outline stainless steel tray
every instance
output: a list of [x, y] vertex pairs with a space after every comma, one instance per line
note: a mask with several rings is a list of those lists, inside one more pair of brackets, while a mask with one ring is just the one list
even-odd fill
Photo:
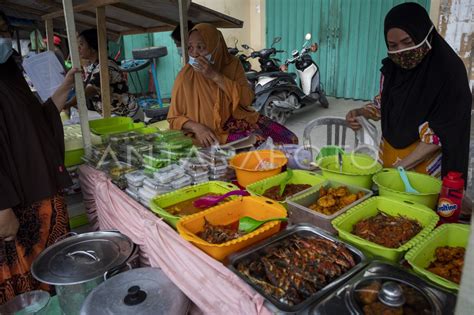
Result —
[[[373, 193], [372, 191], [364, 188], [345, 184], [330, 180], [327, 180], [323, 185], [318, 185], [318, 187], [313, 187], [292, 196], [287, 199], [288, 211], [288, 216], [290, 224], [307, 223], [314, 225], [330, 233], [336, 235], [338, 231], [332, 226], [331, 221], [338, 216], [355, 206], [372, 197]], [[361, 198], [341, 209], [331, 215], [326, 215], [313, 210], [309, 209], [310, 205], [316, 203], [320, 196], [319, 191], [321, 186], [323, 186], [327, 189], [343, 186], [347, 187], [350, 192], [355, 194], [362, 191], [365, 195]]]
[[329, 315], [336, 314], [349, 314], [358, 315], [363, 313], [357, 311], [350, 301], [350, 290], [361, 281], [376, 278], [380, 278], [391, 279], [409, 284], [417, 288], [431, 301], [433, 309], [432, 315], [453, 314], [456, 303], [456, 295], [448, 291], [430, 283], [426, 282], [408, 270], [389, 262], [373, 261], [341, 286], [337, 291], [333, 291], [330, 295], [321, 300], [309, 310], [309, 314]]
[[[238, 253], [233, 254], [229, 258], [229, 268], [248, 284], [263, 296], [276, 307], [282, 311], [292, 313], [300, 311], [304, 309], [319, 299], [323, 298], [326, 295], [356, 273], [366, 265], [366, 258], [364, 254], [356, 248], [340, 240], [326, 232], [314, 226], [307, 224], [299, 224], [290, 227], [276, 235], [250, 248]], [[317, 236], [345, 246], [352, 254], [356, 263], [354, 267], [344, 274], [304, 301], [296, 305], [291, 306], [285, 303], [279, 301], [270, 295], [266, 294], [261, 288], [236, 269], [237, 264], [244, 259], [248, 259], [254, 257], [259, 256], [265, 251], [274, 246], [277, 246], [280, 241], [294, 234], [301, 236]]]

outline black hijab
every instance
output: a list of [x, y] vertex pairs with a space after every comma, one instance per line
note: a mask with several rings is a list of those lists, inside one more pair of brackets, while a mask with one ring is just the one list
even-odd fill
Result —
[[[394, 148], [402, 149], [420, 140], [419, 127], [426, 121], [440, 139], [442, 147], [442, 172], [443, 176], [449, 171], [461, 171], [466, 177], [469, 157], [470, 126], [471, 108], [471, 96], [466, 69], [462, 61], [433, 27], [429, 37], [432, 49], [416, 67], [410, 70], [403, 69], [387, 58], [383, 59], [381, 71], [384, 77], [382, 96], [382, 128], [383, 136]], [[417, 45], [424, 40], [433, 24], [424, 8], [417, 3], [403, 3], [391, 9], [385, 19], [384, 27], [385, 39], [387, 43], [387, 32], [392, 28], [399, 28], [407, 32]]]

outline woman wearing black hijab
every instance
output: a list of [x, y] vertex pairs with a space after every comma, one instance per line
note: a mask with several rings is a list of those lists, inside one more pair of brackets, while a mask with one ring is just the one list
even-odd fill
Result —
[[12, 48], [12, 30], [5, 15], [0, 10], [0, 305], [5, 303], [16, 295], [40, 288], [40, 283], [33, 278], [30, 272], [30, 266], [37, 256], [47, 247], [53, 244], [69, 231], [69, 221], [62, 190], [72, 184], [64, 165], [64, 135], [60, 116], [69, 92], [74, 84], [74, 75], [78, 69], [69, 71], [63, 83], [53, 95], [42, 105], [31, 91], [15, 59], [15, 53]]
[[466, 70], [462, 61], [435, 29], [425, 9], [416, 3], [405, 3], [392, 8], [386, 16], [384, 26], [385, 39], [388, 50], [388, 57], [382, 60], [382, 74], [380, 94], [375, 98], [374, 103], [358, 109], [352, 110], [345, 117], [354, 130], [361, 128], [355, 118], [359, 116], [376, 120], [381, 119], [383, 140], [381, 145], [382, 153], [381, 157], [385, 167], [394, 167], [401, 166], [438, 177], [452, 171], [462, 172], [465, 178], [467, 173], [469, 153], [471, 107], [471, 95]]

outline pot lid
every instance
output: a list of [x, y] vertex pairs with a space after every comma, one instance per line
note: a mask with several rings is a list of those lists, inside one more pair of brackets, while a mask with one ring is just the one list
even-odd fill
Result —
[[132, 253], [134, 246], [133, 242], [126, 236], [118, 232], [110, 231], [101, 231], [81, 234], [67, 238], [51, 246], [41, 253], [33, 263], [31, 270], [33, 276], [41, 282], [53, 285], [71, 285], [86, 282], [102, 276], [105, 272], [126, 262]]
[[361, 313], [376, 313], [380, 314], [386, 312], [422, 314], [433, 314], [433, 307], [427, 296], [420, 290], [406, 282], [391, 278], [373, 277], [362, 280], [355, 284], [351, 293], [356, 305]]
[[147, 267], [130, 270], [117, 275], [107, 280], [95, 288], [88, 296], [84, 302], [80, 314], [83, 315], [122, 314], [139, 314], [143, 315], [150, 314], [187, 314], [189, 304], [189, 300], [169, 279], [160, 269], [156, 268]]

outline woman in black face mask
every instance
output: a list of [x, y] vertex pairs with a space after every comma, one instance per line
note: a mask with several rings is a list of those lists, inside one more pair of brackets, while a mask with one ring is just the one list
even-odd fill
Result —
[[395, 167], [400, 166], [437, 177], [444, 175], [449, 171], [459, 171], [466, 177], [469, 155], [471, 104], [471, 95], [466, 70], [462, 61], [437, 32], [424, 8], [415, 3], [405, 3], [392, 8], [386, 16], [384, 26], [385, 39], [388, 50], [388, 57], [382, 60], [380, 93], [375, 99], [373, 104], [369, 104], [362, 108], [351, 110], [346, 117], [348, 124], [355, 130], [361, 128], [355, 117], [362, 116], [368, 119], [381, 120], [383, 139], [381, 145], [381, 158], [385, 167]]

